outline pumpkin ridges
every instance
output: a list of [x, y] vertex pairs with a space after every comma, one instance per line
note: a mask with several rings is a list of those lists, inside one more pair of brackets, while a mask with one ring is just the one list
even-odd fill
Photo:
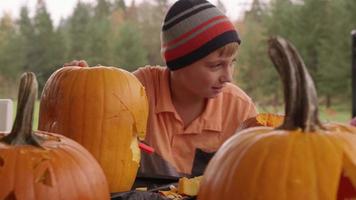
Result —
[[[77, 168], [79, 172], [76, 174], [75, 175], [71, 174], [74, 185], [80, 185], [80, 187], [77, 187], [75, 192], [78, 192], [78, 190], [82, 190], [78, 193], [85, 193], [85, 191], [95, 191], [96, 188], [92, 187], [94, 186], [92, 185], [87, 184], [90, 183], [90, 177], [84, 174], [81, 170], [80, 165], [67, 150], [68, 149], [61, 149], [61, 150], [63, 154], [67, 154], [68, 158], [67, 161], [73, 163], [72, 165]], [[88, 195], [86, 198], [98, 199], [94, 197], [96, 196], [94, 195]], [[81, 181], [76, 181], [80, 176]], [[83, 198], [83, 197], [84, 196], [80, 197]], [[89, 164], [91, 163], [86, 163]]]
[[[263, 168], [261, 168], [265, 162], [267, 158], [268, 149], [266, 149], [258, 155], [260, 160], [256, 163], [258, 164], [254, 163], [253, 164], [258, 167], [254, 167], [253, 171], [250, 172], [254, 174], [254, 176], [252, 179], [249, 174], [243, 173], [241, 173], [242, 171], [235, 173], [233, 177], [239, 177], [241, 180], [239, 185], [245, 185], [247, 193], [239, 193], [241, 194], [240, 198], [258, 198], [258, 194], [256, 193], [252, 195], [251, 196], [247, 195], [249, 191], [253, 191], [253, 188], [258, 187], [259, 187], [257, 183], [255, 182], [250, 182], [253, 184], [243, 183], [245, 178], [247, 178], [253, 180], [260, 175], [263, 170]], [[240, 162], [248, 163], [252, 162], [250, 160], [251, 154], [255, 154], [252, 152], [248, 151], [251, 147], [257, 143], [261, 142], [261, 136], [264, 137], [268, 137], [268, 135], [259, 134], [261, 135], [255, 135], [254, 139], [250, 139], [249, 141], [245, 141], [249, 143], [249, 145], [245, 148], [247, 151], [243, 154], [245, 155], [241, 155], [241, 160]], [[249, 166], [243, 165], [239, 166], [243, 169], [248, 167]], [[237, 167], [238, 163], [234, 163], [233, 167]], [[231, 181], [234, 181], [232, 180], [236, 178], [232, 178]], [[232, 183], [229, 185], [233, 185]], [[231, 196], [231, 194], [228, 195]]]
[[[265, 139], [261, 139], [258, 143], [254, 143], [256, 147], [254, 151], [258, 151], [258, 149], [267, 149], [263, 151], [265, 155], [263, 161], [259, 163], [261, 166], [256, 177], [255, 188], [249, 192], [252, 192], [258, 190], [265, 184], [269, 184], [278, 176], [279, 184], [275, 184], [272, 191], [268, 190], [262, 190], [261, 193], [265, 194], [264, 198], [267, 198], [274, 194], [276, 198], [278, 197], [282, 199], [285, 198], [287, 192], [281, 183], [285, 182], [286, 177], [289, 172], [288, 163], [281, 163], [286, 165], [283, 171], [281, 170], [277, 171], [278, 175], [274, 174], [269, 173], [270, 169], [275, 167], [275, 161], [279, 157], [288, 158], [293, 148], [294, 143], [294, 139], [289, 138], [289, 140], [285, 139], [290, 135], [280, 130], [280, 134], [273, 135], [266, 133]], [[253, 160], [254, 154], [249, 157]], [[257, 199], [259, 193], [255, 193]], [[278, 153], [277, 155], [273, 154], [277, 151]], [[280, 142], [281, 144], [277, 143]]]
[[[82, 176], [86, 183], [90, 183], [92, 184], [87, 184], [88, 189], [90, 189], [90, 191], [95, 191], [97, 190], [96, 187], [103, 183], [95, 182], [94, 183], [92, 177], [87, 175], [88, 174], [93, 174], [93, 170], [91, 169], [86, 169], [86, 174], [85, 171], [82, 171]], [[75, 151], [78, 155], [82, 154], [82, 151], [77, 148], [62, 148], [64, 149], [62, 150], [67, 152], [67, 154], [72, 154], [68, 152], [73, 152]], [[104, 195], [99, 193], [103, 191], [97, 191], [99, 192], [95, 192], [95, 194], [89, 195], [87, 196], [90, 197], [93, 199], [97, 199], [101, 196]], [[81, 160], [83, 165], [92, 165], [94, 164], [90, 162], [87, 161], [89, 160]], [[78, 169], [80, 169], [80, 162], [78, 165], [77, 161], [73, 157], [72, 161], [77, 164]], [[100, 167], [98, 163], [93, 163], [98, 167]], [[87, 171], [90, 170], [92, 171]], [[104, 176], [104, 173], [103, 174]]]
[[[223, 179], [223, 176], [229, 175], [224, 171], [217, 170], [213, 171], [209, 170], [209, 168], [213, 168], [219, 166], [218, 168], [222, 169], [226, 168], [230, 168], [229, 164], [229, 160], [240, 160], [243, 155], [240, 155], [240, 157], [231, 156], [226, 158], [224, 155], [229, 154], [234, 151], [239, 151], [239, 149], [243, 150], [244, 147], [250, 145], [248, 138], [251, 138], [265, 131], [266, 129], [268, 130], [271, 128], [261, 127], [255, 127], [257, 128], [247, 129], [240, 132], [239, 135], [241, 139], [237, 140], [232, 139], [227, 141], [214, 156], [207, 167], [204, 173], [203, 179], [201, 183], [198, 199], [209, 197], [209, 199], [228, 199], [224, 197], [225, 193], [223, 194], [214, 192], [217, 190], [219, 191], [223, 190], [227, 191], [230, 185], [225, 182], [220, 182], [220, 179], [216, 179], [217, 176]], [[224, 162], [218, 163], [214, 160], [224, 160]], [[250, 130], [256, 130], [253, 132]], [[225, 145], [228, 148], [224, 148]]]
[[[279, 165], [276, 165], [276, 160], [280, 160], [280, 157], [287, 158], [290, 156], [290, 153], [293, 148], [294, 142], [293, 144], [294, 139], [290, 138], [288, 133], [281, 130], [279, 134], [275, 134], [263, 133], [264, 137], [253, 143], [249, 151], [250, 153], [246, 155], [249, 162], [241, 165], [240, 169], [242, 169], [241, 172], [237, 172], [239, 177], [243, 177], [243, 169], [248, 170], [255, 174], [255, 182], [249, 183], [253, 185], [244, 198], [248, 198], [251, 194], [254, 199], [262, 198], [258, 195], [264, 194], [263, 198], [267, 199], [274, 195], [274, 198], [284, 199], [287, 192], [283, 186], [283, 183], [288, 173], [288, 166], [285, 166], [284, 171], [270, 171], [272, 169], [288, 163], [279, 163]], [[278, 181], [274, 185], [273, 190], [266, 189], [264, 190], [263, 186], [270, 184], [278, 177]], [[259, 168], [255, 163], [254, 159], [258, 157]], [[241, 182], [247, 182], [245, 180], [250, 180], [247, 175]], [[254, 165], [254, 167], [250, 169], [247, 168], [251, 165]], [[261, 191], [257, 193], [252, 191], [257, 191], [259, 190]], [[248, 182], [244, 184], [249, 184]], [[274, 153], [279, 152], [276, 154]]]
[[[56, 76], [66, 73], [62, 80], [58, 80], [57, 85], [49, 81], [46, 84], [45, 88], [51, 88], [57, 90], [61, 89], [61, 95], [65, 94], [64, 99], [65, 103], [59, 104], [48, 104], [48, 99], [55, 98], [54, 94], [49, 93], [41, 99], [41, 105], [47, 105], [49, 110], [62, 110], [58, 114], [51, 119], [44, 119], [40, 121], [41, 129], [63, 133], [75, 140], [79, 142], [89, 150], [104, 168], [105, 173], [109, 180], [112, 192], [118, 192], [118, 185], [125, 185], [124, 188], [120, 188], [121, 191], [129, 190], [134, 180], [138, 166], [137, 161], [133, 158], [130, 146], [132, 137], [137, 134], [133, 127], [127, 128], [121, 128], [136, 123], [137, 127], [146, 130], [148, 109], [147, 97], [142, 95], [142, 85], [131, 73], [117, 68], [100, 66], [77, 69], [68, 68], [57, 70]], [[45, 124], [53, 123], [53, 121], [57, 122], [57, 129], [52, 129]], [[78, 78], [74, 84], [72, 77], [74, 73]], [[82, 72], [84, 76], [89, 73], [87, 78], [79, 76]], [[121, 117], [115, 117], [116, 116], [125, 115], [125, 119]], [[124, 167], [127, 172], [120, 172]], [[117, 139], [123, 133], [122, 139]], [[124, 159], [125, 165], [120, 162]], [[140, 121], [145, 122], [139, 126]], [[147, 105], [143, 105], [145, 100]], [[69, 119], [74, 122], [66, 121]], [[117, 95], [116, 99], [113, 95]], [[90, 101], [86, 100], [90, 97]], [[70, 113], [68, 109], [72, 109]], [[73, 105], [66, 105], [70, 103]]]
[[[325, 134], [324, 132], [316, 134], [318, 137], [314, 136], [315, 134], [312, 134], [311, 138], [312, 142], [313, 151], [315, 155], [315, 161], [316, 165], [315, 170], [315, 174], [319, 175], [314, 179], [319, 181], [317, 187], [320, 195], [327, 194], [325, 193], [330, 192], [330, 197], [336, 196], [339, 184], [339, 178], [342, 171], [343, 159], [343, 151], [341, 147], [337, 144], [339, 140], [331, 137], [331, 135]], [[332, 157], [327, 160], [332, 161], [333, 162], [326, 163], [325, 156]], [[326, 196], [319, 196], [318, 199], [326, 199]], [[331, 173], [333, 169], [334, 173]], [[327, 184], [329, 186], [323, 186]], [[324, 166], [328, 166], [327, 168]], [[330, 176], [334, 175], [334, 177]]]
[[[314, 168], [313, 153], [311, 152], [310, 137], [309, 135], [305, 137], [303, 133], [297, 132], [296, 135], [297, 136], [294, 140], [293, 148], [288, 161], [289, 163], [289, 178], [286, 185], [289, 190], [287, 193], [287, 196], [292, 199], [318, 199], [317, 195], [316, 186], [316, 182], [314, 174]], [[300, 163], [304, 163], [304, 167], [300, 167]]]
[[[100, 81], [99, 81], [103, 74], [95, 74], [88, 72], [93, 69], [82, 71], [82, 73], [78, 73], [77, 76], [81, 76], [81, 80], [83, 81], [83, 85], [81, 89], [83, 92], [83, 99], [86, 103], [90, 103], [91, 106], [89, 110], [85, 105], [87, 105], [83, 102], [78, 101], [78, 104], [84, 105], [81, 116], [84, 120], [78, 119], [73, 119], [76, 120], [82, 121], [82, 131], [80, 135], [78, 134], [80, 137], [81, 144], [85, 144], [85, 147], [90, 150], [91, 153], [96, 157], [100, 156], [100, 149], [95, 148], [95, 142], [101, 137], [101, 133], [98, 126], [93, 125], [100, 122], [101, 118], [99, 117], [102, 109], [100, 109], [101, 99], [99, 87]], [[89, 136], [84, 134], [89, 132], [92, 134]], [[73, 91], [80, 91], [80, 89], [73, 89]], [[95, 103], [92, 103], [94, 99], [93, 97], [95, 94]], [[97, 139], [94, 141], [90, 138], [92, 137]], [[94, 75], [96, 79], [92, 80]], [[95, 84], [89, 84], [94, 82], [95, 80]], [[72, 126], [73, 130], [76, 127]], [[76, 108], [72, 109], [76, 111]], [[71, 114], [70, 117], [74, 117]], [[70, 96], [73, 97], [73, 94]], [[95, 121], [94, 119], [95, 116]]]

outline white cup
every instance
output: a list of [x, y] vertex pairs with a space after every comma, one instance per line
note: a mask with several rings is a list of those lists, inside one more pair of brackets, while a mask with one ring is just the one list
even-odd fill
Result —
[[0, 99], [0, 132], [4, 133], [8, 133], [11, 131], [13, 120], [13, 103], [11, 99]]

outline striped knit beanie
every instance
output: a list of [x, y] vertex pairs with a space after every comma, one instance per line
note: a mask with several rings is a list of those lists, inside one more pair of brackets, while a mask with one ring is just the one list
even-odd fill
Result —
[[206, 56], [217, 49], [229, 43], [234, 42], [240, 43], [241, 42], [237, 32], [234, 26], [228, 18], [217, 8], [212, 4], [205, 0], [177, 0], [168, 11], [165, 17], [161, 34], [161, 51], [167, 66], [171, 70], [176, 70], [185, 67]]

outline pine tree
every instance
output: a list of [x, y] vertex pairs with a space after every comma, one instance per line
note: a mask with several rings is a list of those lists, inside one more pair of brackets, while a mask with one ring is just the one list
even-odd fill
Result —
[[148, 62], [152, 65], [164, 65], [161, 55], [160, 50], [160, 35], [162, 22], [166, 12], [169, 6], [168, 0], [156, 0], [152, 3], [150, 3], [145, 1], [134, 8], [130, 7], [129, 9], [135, 9], [138, 16], [137, 15], [138, 26], [143, 35], [143, 47], [147, 50], [148, 54]]
[[87, 4], [78, 1], [73, 13], [69, 20], [68, 37], [68, 41], [69, 45], [68, 50], [68, 60], [73, 60], [78, 59], [76, 60], [85, 59], [90, 56], [89, 52], [90, 36], [90, 25], [92, 18], [91, 13], [91, 7]]
[[46, 7], [45, 3], [41, 0], [39, 0], [37, 4], [36, 11], [34, 19], [34, 30], [35, 34], [34, 38], [33, 43], [35, 49], [34, 54], [31, 58], [29, 69], [37, 74], [38, 79], [40, 88], [42, 88], [44, 84], [50, 75], [62, 64], [63, 60], [63, 55], [62, 50], [60, 45], [64, 41], [59, 41], [60, 37], [57, 36], [53, 26], [52, 21]]
[[120, 27], [119, 36], [116, 40], [114, 51], [114, 65], [119, 66], [128, 70], [131, 71], [135, 70], [136, 68], [147, 64], [147, 53], [145, 49], [142, 44], [142, 36], [136, 27], [133, 24], [127, 23]]
[[10, 14], [6, 13], [0, 20], [0, 73], [5, 79], [9, 80], [13, 80], [17, 77], [21, 70], [22, 60], [18, 58], [18, 49], [20, 44], [18, 39], [19, 37], [16, 31], [15, 23], [13, 19]]
[[110, 4], [105, 0], [97, 0], [97, 4], [94, 9], [94, 16], [91, 21], [89, 27], [89, 43], [88, 56], [87, 61], [93, 65], [112, 65], [112, 42], [112, 32], [110, 18]]
[[33, 42], [35, 38], [35, 32], [33, 24], [29, 16], [28, 6], [24, 6], [22, 7], [21, 8], [20, 14], [20, 18], [18, 21], [20, 40], [21, 45], [19, 51], [19, 55], [23, 63], [22, 69], [26, 71], [30, 69], [30, 66], [36, 58], [35, 55], [35, 45], [33, 45]]

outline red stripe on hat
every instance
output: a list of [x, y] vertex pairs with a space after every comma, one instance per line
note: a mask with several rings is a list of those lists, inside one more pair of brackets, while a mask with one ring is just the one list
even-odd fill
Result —
[[205, 27], [211, 23], [220, 19], [224, 19], [224, 18], [228, 20], [226, 16], [217, 16], [215, 17], [210, 19], [206, 21], [189, 31], [183, 34], [177, 38], [163, 45], [164, 49], [165, 47], [173, 45], [185, 38], [197, 31]]
[[199, 34], [195, 37], [187, 41], [183, 44], [179, 46], [178, 47], [164, 52], [164, 54], [166, 61], [169, 61], [183, 56], [190, 53], [203, 45], [217, 36], [223, 33], [231, 30], [235, 30], [235, 29], [232, 23], [228, 21], [224, 21], [213, 26], [203, 32]]

